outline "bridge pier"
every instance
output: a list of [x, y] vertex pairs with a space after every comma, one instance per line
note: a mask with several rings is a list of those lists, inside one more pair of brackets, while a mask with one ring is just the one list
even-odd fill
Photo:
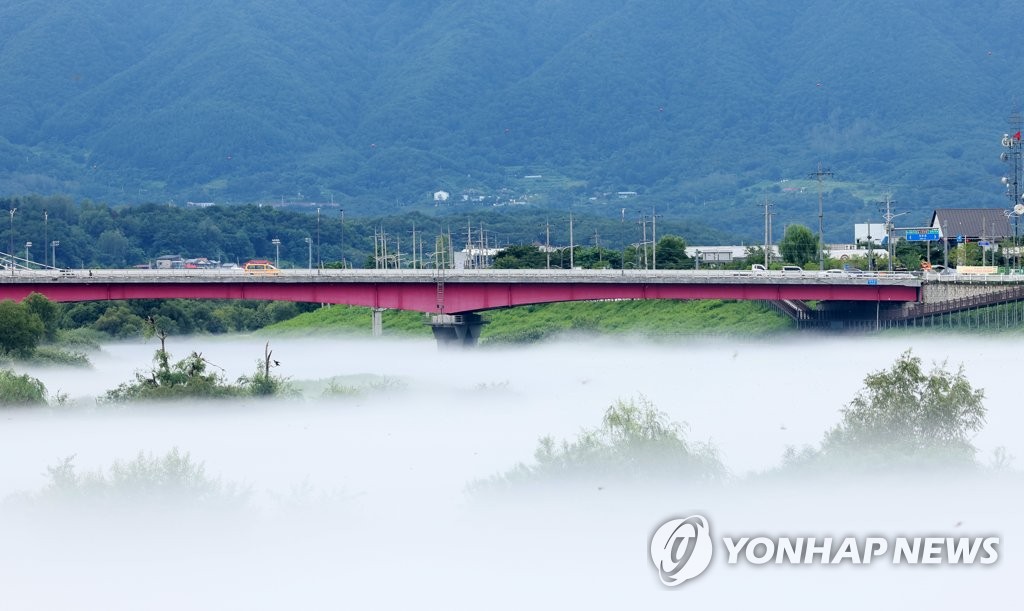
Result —
[[379, 337], [383, 335], [383, 324], [382, 315], [386, 308], [372, 308], [372, 337]]
[[429, 314], [428, 323], [431, 327], [439, 348], [450, 348], [471, 347], [476, 345], [483, 327], [487, 323], [480, 314], [469, 312], [460, 314]]

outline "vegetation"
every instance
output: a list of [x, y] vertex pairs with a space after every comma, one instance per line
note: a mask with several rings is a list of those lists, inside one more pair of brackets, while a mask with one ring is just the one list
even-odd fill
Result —
[[73, 456], [63, 459], [60, 463], [47, 467], [48, 483], [42, 491], [21, 500], [36, 502], [83, 502], [103, 510], [124, 509], [126, 501], [132, 503], [129, 509], [137, 509], [139, 505], [176, 512], [184, 508], [226, 509], [242, 506], [247, 501], [248, 490], [208, 475], [204, 463], [193, 460], [189, 453], [174, 448], [162, 456], [139, 452], [134, 459], [127, 461], [117, 460], [105, 470], [101, 469], [83, 473], [77, 471]]
[[42, 321], [26, 307], [10, 300], [2, 300], [0, 304], [0, 349], [5, 355], [24, 358], [31, 356], [44, 334], [44, 326]]
[[210, 371], [209, 367], [216, 367], [200, 354], [194, 351], [185, 358], [173, 363], [165, 346], [167, 334], [157, 330], [162, 345], [154, 354], [154, 366], [148, 371], [135, 373], [134, 381], [125, 382], [104, 395], [100, 401], [111, 403], [123, 403], [144, 400], [166, 400], [184, 398], [218, 398], [244, 396], [262, 397], [287, 394], [293, 392], [287, 381], [271, 373], [271, 368], [278, 363], [271, 358], [272, 352], [267, 344], [264, 357], [258, 363], [255, 373], [240, 378], [236, 384], [229, 384], [222, 373]]
[[653, 479], [674, 479], [689, 483], [720, 481], [728, 474], [714, 447], [709, 444], [687, 441], [685, 425], [671, 421], [644, 397], [617, 401], [606, 410], [599, 428], [582, 430], [575, 440], [558, 442], [550, 437], [542, 437], [534, 454], [534, 463], [529, 465], [520, 463], [508, 472], [485, 481], [474, 484], [472, 488], [485, 491], [527, 484], [540, 484], [567, 481], [626, 482]]
[[0, 407], [25, 406], [34, 406], [47, 405], [47, 392], [45, 386], [41, 381], [26, 374], [20, 375], [5, 369], [0, 369]]
[[901, 355], [889, 369], [869, 374], [864, 381], [864, 387], [844, 410], [842, 421], [827, 433], [817, 449], [807, 447], [799, 452], [791, 448], [785, 457], [786, 467], [802, 469], [835, 469], [872, 470], [931, 464], [938, 462], [967, 466], [974, 465], [976, 450], [970, 440], [985, 424], [984, 390], [972, 388], [961, 367], [951, 372], [944, 363], [925, 373], [921, 360], [909, 350]]
[[779, 244], [779, 250], [784, 262], [802, 266], [818, 261], [820, 246], [818, 238], [808, 227], [794, 224], [787, 227]]
[[[602, 207], [609, 216], [655, 204], [659, 213], [707, 219], [718, 227], [743, 225], [747, 234], [761, 226], [750, 206], [766, 194], [778, 199], [779, 222], [809, 222], [817, 209], [819, 184], [806, 176], [824, 159], [836, 175], [823, 183], [829, 220], [844, 228], [876, 212], [874, 203], [887, 184], [913, 192], [907, 209], [991, 198], [998, 175], [998, 142], [1012, 101], [999, 94], [1021, 55], [1012, 45], [994, 48], [990, 41], [1014, 39], [1013, 9], [993, 2], [980, 10], [956, 2], [915, 12], [882, 0], [814, 6], [815, 20], [806, 19], [809, 4], [720, 6], [712, 2], [696, 7], [667, 0], [648, 2], [464, 4], [446, 0], [386, 11], [370, 0], [326, 4], [313, 11], [292, 0], [241, 8], [220, 3], [154, 4], [143, 11], [129, 10], [125, 0], [99, 0], [86, 12], [49, 10], [43, 2], [15, 3], [0, 8], [0, 35], [5, 42], [0, 101], [5, 109], [3, 193], [62, 193], [119, 202], [335, 201], [366, 210], [433, 205], [433, 191], [451, 191], [450, 205], [486, 207], [511, 203]], [[96, 233], [104, 256], [113, 259], [132, 248], [125, 228], [114, 226]], [[955, 81], [938, 102], [932, 84]], [[807, 41], [821, 41], [819, 53], [809, 54]], [[899, 39], [899, 50], [873, 42]], [[822, 39], [822, 24], [838, 24]]]
[[[293, 335], [319, 335], [325, 332], [341, 333], [356, 335], [371, 335], [372, 312], [370, 308], [357, 306], [329, 305], [265, 327], [265, 332]], [[383, 331], [384, 335], [409, 336], [429, 336], [431, 332], [425, 321], [422, 313], [408, 311], [388, 310], [383, 313]]]
[[[705, 335], [709, 334], [764, 335], [792, 329], [792, 321], [755, 302], [706, 300], [696, 301], [652, 301], [613, 301], [553, 303], [488, 311], [481, 339], [484, 344], [525, 343], [553, 338], [565, 333], [625, 333], [657, 338], [676, 335]], [[293, 334], [319, 334], [325, 331], [370, 335], [370, 309], [352, 306], [330, 306], [269, 327], [266, 331]], [[388, 310], [383, 313], [384, 333], [396, 335], [429, 336], [430, 331], [420, 313]]]

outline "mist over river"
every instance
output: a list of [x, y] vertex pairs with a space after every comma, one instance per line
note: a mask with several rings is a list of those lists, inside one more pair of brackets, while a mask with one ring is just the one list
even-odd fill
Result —
[[[787, 446], [816, 445], [863, 385], [865, 374], [887, 368], [908, 347], [925, 362], [964, 363], [967, 379], [986, 393], [987, 425], [973, 440], [985, 465], [997, 448], [1024, 458], [1019, 339], [1011, 337], [795, 337], [768, 340], [682, 339], [654, 343], [622, 338], [586, 338], [503, 349], [439, 351], [432, 340], [270, 339], [277, 374], [291, 378], [302, 397], [138, 405], [98, 405], [94, 399], [150, 366], [157, 343], [113, 343], [92, 356], [93, 369], [16, 367], [70, 397], [66, 407], [0, 410], [0, 572], [0, 607], [7, 609], [678, 608], [761, 606], [769, 608], [980, 608], [1018, 598], [1011, 588], [1024, 567], [1019, 559], [1024, 487], [1017, 460], [1010, 469], [957, 472], [938, 470], [871, 478], [806, 480], [758, 475], [779, 466]], [[712, 443], [732, 475], [725, 484], [584, 486], [480, 498], [466, 486], [531, 461], [540, 436], [573, 439], [583, 427], [594, 428], [614, 401], [644, 396], [674, 421], [686, 422], [690, 441]], [[880, 560], [864, 566], [727, 565], [719, 543], [707, 574], [672, 590], [661, 585], [647, 552], [650, 534], [667, 518], [706, 515], [714, 536], [999, 536], [999, 561], [989, 566], [896, 566]], [[49, 486], [48, 469], [71, 457], [78, 474], [101, 470], [144, 453], [162, 457], [176, 448], [204, 466], [206, 475], [247, 494], [237, 506], [167, 508], [132, 502], [99, 511], [86, 499], [68, 499], [57, 505], [23, 501]], [[230, 380], [253, 371], [268, 339], [171, 336], [167, 347], [176, 360], [197, 349]], [[324, 395], [332, 383], [356, 391]]]

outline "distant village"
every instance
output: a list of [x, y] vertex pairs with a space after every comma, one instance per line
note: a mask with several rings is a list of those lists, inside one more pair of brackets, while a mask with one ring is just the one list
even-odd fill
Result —
[[[1003, 256], [1019, 256], [1019, 214], [997, 208], [948, 208], [934, 210], [929, 225], [922, 227], [897, 227], [893, 225], [869, 223], [853, 225], [852, 242], [825, 245], [829, 258], [840, 260], [872, 256], [877, 259], [889, 257], [890, 247], [902, 241], [941, 243], [945, 252], [959, 244], [975, 243], [994, 260], [1001, 243], [1012, 242], [1015, 246], [1005, 246], [1000, 250]], [[742, 245], [699, 245], [686, 247], [687, 256], [706, 266], [727, 265], [747, 258], [750, 246], [764, 247], [766, 244]], [[231, 262], [225, 263], [205, 257], [185, 258], [175, 253], [158, 257], [150, 263], [135, 266], [139, 268], [168, 269], [240, 269], [238, 264]], [[453, 264], [456, 269], [487, 268], [500, 253], [502, 248], [483, 247], [479, 244], [467, 244], [464, 248], [454, 253]], [[543, 251], [557, 252], [569, 247], [534, 244]], [[780, 254], [777, 244], [768, 244], [768, 251], [773, 259], [779, 260]], [[434, 197], [447, 197], [446, 192], [438, 192]]]

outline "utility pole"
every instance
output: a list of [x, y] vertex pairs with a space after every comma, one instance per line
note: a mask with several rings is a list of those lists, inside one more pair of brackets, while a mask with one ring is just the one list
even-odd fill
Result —
[[895, 201], [891, 199], [891, 194], [887, 193], [885, 201], [880, 203], [885, 205], [883, 217], [885, 221], [885, 226], [884, 226], [887, 244], [888, 271], [893, 271], [893, 261], [894, 251], [892, 233], [893, 226], [892, 221], [896, 215], [892, 212], [892, 208]]
[[545, 245], [546, 259], [546, 269], [550, 270], [551, 259], [550, 254], [550, 224], [548, 221], [546, 224], [546, 241]]
[[648, 269], [647, 244], [648, 246], [647, 239], [646, 229], [647, 225], [647, 215], [641, 215], [641, 219], [638, 223], [642, 225], [642, 238], [641, 247], [643, 251], [643, 265], [644, 269]]
[[652, 222], [652, 269], [657, 270], [656, 255], [656, 246], [657, 242], [656, 233], [656, 220], [660, 215], [656, 215], [656, 211], [652, 206], [652, 214], [651, 218]]
[[772, 243], [771, 227], [771, 223], [770, 219], [771, 215], [771, 210], [774, 205], [768, 200], [766, 192], [763, 206], [764, 208], [764, 263], [766, 270], [769, 266], [770, 258], [770, 251]]
[[48, 212], [44, 209], [44, 240], [43, 244], [44, 256], [44, 267], [48, 267], [49, 265], [47, 258], [47, 251], [46, 246], [49, 242], [48, 235]]
[[574, 248], [573, 225], [573, 216], [570, 211], [569, 220], [569, 227], [570, 249], [570, 270], [573, 270], [575, 268], [574, 263]]
[[819, 270], [824, 270], [824, 249], [823, 226], [823, 187], [822, 182], [824, 177], [832, 177], [833, 173], [827, 168], [823, 168], [820, 161], [816, 172], [810, 174], [810, 177], [816, 178], [818, 183], [819, 205], [818, 209], [819, 231]]
[[871, 234], [871, 224], [869, 219], [867, 226], [868, 255], [868, 271], [875, 271], [874, 256], [874, 246]]
[[320, 228], [320, 214], [321, 210], [318, 206], [317, 211], [316, 243], [317, 264], [317, 268], [319, 271], [322, 267], [321, 251]]
[[344, 251], [345, 225], [345, 220], [344, 209], [340, 209], [341, 221], [341, 230], [339, 247], [341, 252], [342, 269], [348, 268], [347, 267]]
[[413, 223], [412, 228], [412, 269], [418, 269], [417, 260], [417, 251], [416, 232], [415, 223]]
[[1021, 134], [1021, 114], [1014, 109], [1009, 119], [1011, 129], [1016, 129], [1014, 134], [1004, 134], [1001, 144], [1005, 150], [1000, 156], [1001, 160], [1012, 165], [1012, 175], [1005, 176], [1001, 179], [1007, 190], [1006, 194], [1010, 201], [1011, 210], [1006, 213], [1008, 218], [1013, 215], [1014, 221], [1014, 252], [1013, 265], [1016, 270], [1020, 265], [1018, 234], [1019, 220], [1024, 213], [1024, 195], [1020, 192], [1022, 147]]

